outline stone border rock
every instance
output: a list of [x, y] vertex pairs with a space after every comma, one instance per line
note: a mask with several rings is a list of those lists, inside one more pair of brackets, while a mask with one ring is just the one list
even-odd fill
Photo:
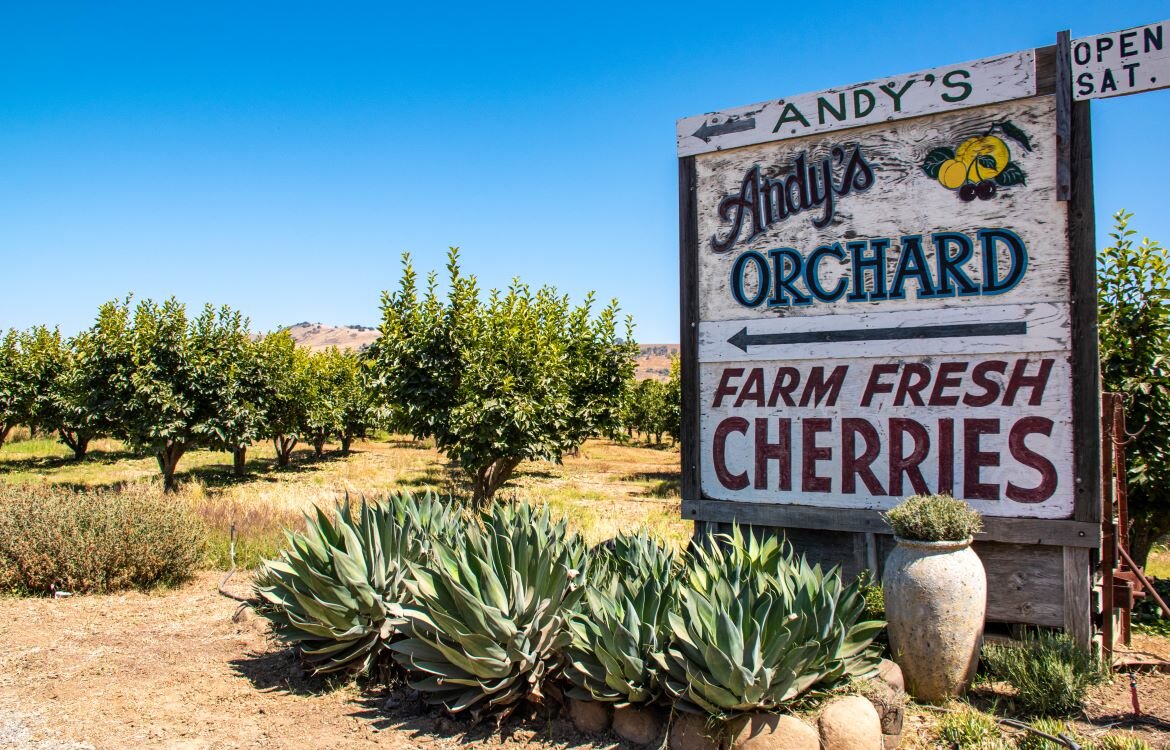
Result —
[[570, 699], [568, 709], [574, 726], [585, 735], [597, 734], [610, 729], [628, 742], [645, 747], [656, 747], [662, 744], [664, 732], [669, 729], [669, 749], [674, 750], [892, 750], [900, 746], [905, 699], [901, 670], [892, 662], [883, 659], [877, 678], [861, 687], [861, 695], [843, 695], [828, 701], [819, 712], [815, 725], [794, 714], [756, 713], [738, 717], [722, 728], [710, 727], [702, 716], [676, 712], [671, 718], [666, 711], [653, 707], [627, 707], [612, 709], [607, 704]]

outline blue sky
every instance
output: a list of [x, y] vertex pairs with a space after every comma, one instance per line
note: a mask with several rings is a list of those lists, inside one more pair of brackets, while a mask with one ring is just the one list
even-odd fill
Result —
[[[246, 312], [259, 330], [301, 321], [377, 325], [380, 292], [397, 284], [401, 251], [410, 250], [420, 270], [440, 268], [448, 245], [462, 246], [464, 265], [485, 287], [506, 285], [514, 275], [534, 285], [550, 283], [578, 300], [589, 290], [620, 300], [644, 342], [677, 342], [677, 195], [674, 124], [677, 117], [1052, 43], [1060, 28], [1080, 37], [1169, 18], [1170, 3], [856, 2], [831, 3], [341, 4], [283, 2], [158, 4], [3, 2], [0, 11], [0, 328], [47, 323], [71, 334], [89, 324], [100, 301], [127, 294], [229, 304]], [[1136, 212], [1137, 231], [1170, 242], [1170, 213], [1166, 212], [1170, 90], [1093, 103], [1098, 234], [1104, 242], [1111, 212], [1123, 206]]]

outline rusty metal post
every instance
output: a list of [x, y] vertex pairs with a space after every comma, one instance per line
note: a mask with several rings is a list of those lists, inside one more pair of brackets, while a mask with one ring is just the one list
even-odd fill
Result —
[[1101, 579], [1101, 614], [1102, 648], [1105, 656], [1112, 665], [1115, 637], [1113, 624], [1114, 610], [1114, 572], [1116, 563], [1113, 497], [1114, 443], [1113, 429], [1114, 425], [1113, 415], [1117, 394], [1103, 393], [1101, 415], [1101, 492], [1102, 510]]

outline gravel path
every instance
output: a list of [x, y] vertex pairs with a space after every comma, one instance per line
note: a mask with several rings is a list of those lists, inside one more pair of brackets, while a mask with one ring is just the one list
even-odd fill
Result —
[[28, 724], [30, 717], [5, 709], [0, 709], [0, 748], [7, 750], [94, 750], [94, 746], [88, 743], [80, 743], [69, 741], [64, 741], [42, 737], [38, 738]]

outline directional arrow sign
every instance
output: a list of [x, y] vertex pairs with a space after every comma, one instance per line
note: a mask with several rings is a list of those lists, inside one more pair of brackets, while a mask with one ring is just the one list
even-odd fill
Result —
[[709, 143], [711, 138], [733, 133], [749, 131], [755, 128], [756, 122], [754, 118], [730, 119], [720, 123], [710, 124], [706, 121], [695, 131], [693, 135]]
[[728, 339], [729, 343], [745, 352], [752, 346], [762, 346], [792, 344], [856, 342], [862, 341], [950, 338], [1015, 335], [1027, 334], [1027, 322], [1008, 322], [881, 328], [842, 330], [808, 331], [783, 333], [749, 334], [745, 327]]

